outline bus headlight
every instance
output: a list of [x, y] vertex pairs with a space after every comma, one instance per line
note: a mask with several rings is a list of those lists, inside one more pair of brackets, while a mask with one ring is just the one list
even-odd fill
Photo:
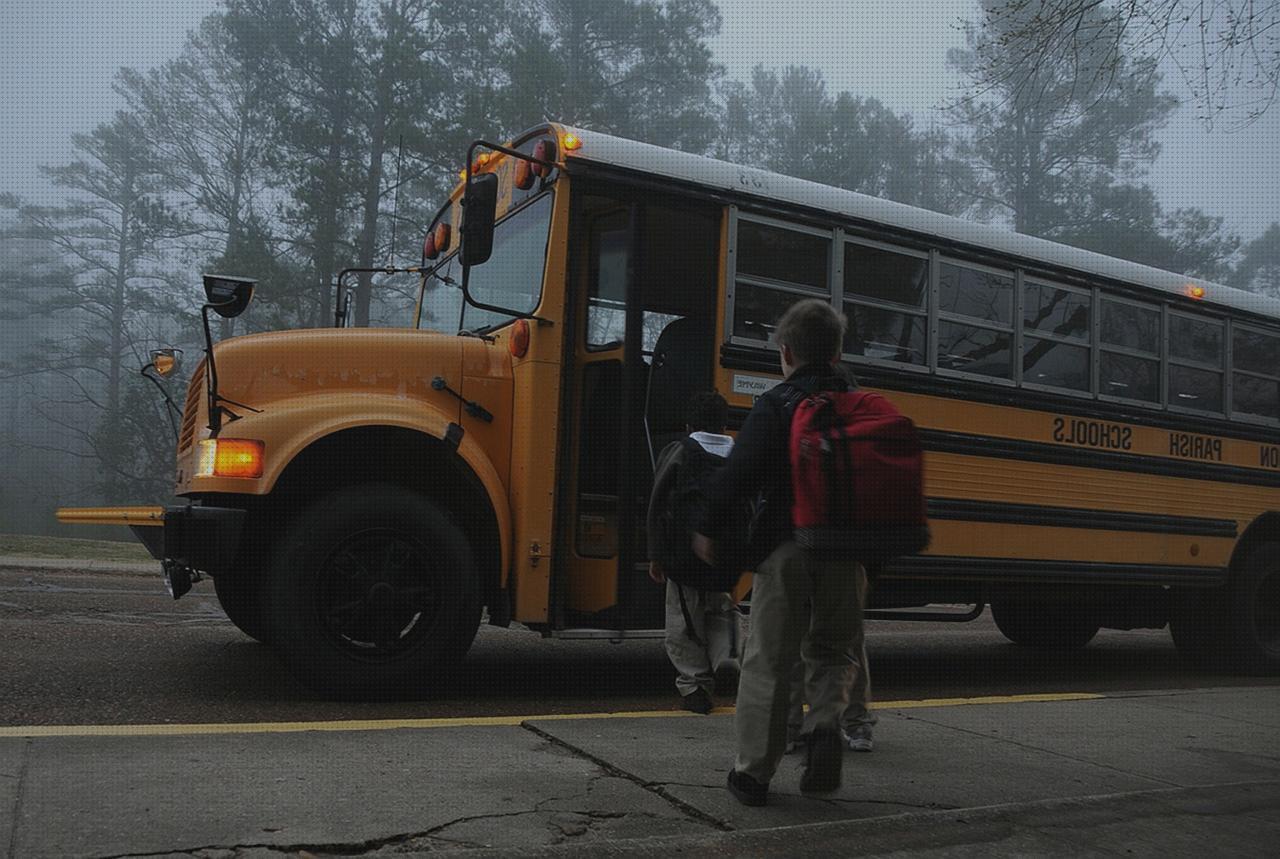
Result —
[[264, 443], [258, 440], [226, 438], [200, 440], [195, 477], [259, 478], [263, 475]]

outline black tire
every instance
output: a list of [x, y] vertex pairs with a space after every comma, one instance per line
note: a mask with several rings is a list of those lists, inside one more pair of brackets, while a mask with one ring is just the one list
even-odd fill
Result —
[[1069, 650], [1084, 648], [1096, 635], [1101, 627], [1078, 608], [1068, 605], [1013, 598], [992, 601], [991, 606], [994, 621], [1003, 635], [1015, 644], [1046, 649]]
[[378, 699], [428, 696], [433, 684], [453, 668], [467, 652], [479, 626], [480, 602], [470, 547], [461, 531], [439, 510], [420, 494], [391, 485], [368, 485], [335, 491], [317, 502], [293, 521], [274, 554], [270, 585], [275, 644], [287, 665], [308, 685], [324, 695], [342, 699]]
[[1223, 597], [1223, 641], [1229, 667], [1239, 671], [1270, 674], [1280, 672], [1280, 542], [1270, 541], [1255, 545], [1233, 571]]
[[214, 589], [221, 607], [233, 624], [247, 635], [259, 642], [266, 644], [271, 643], [272, 634], [271, 620], [268, 603], [267, 571], [261, 567], [221, 573], [213, 578]]

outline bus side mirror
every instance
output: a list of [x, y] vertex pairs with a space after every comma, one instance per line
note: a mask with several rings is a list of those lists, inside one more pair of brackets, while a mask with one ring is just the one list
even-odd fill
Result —
[[463, 200], [463, 221], [461, 229], [461, 259], [463, 267], [482, 264], [490, 258], [492, 252], [499, 181], [496, 173], [483, 173], [472, 177], [468, 183]]
[[203, 280], [207, 301], [206, 306], [225, 318], [234, 318], [241, 314], [247, 307], [253, 295], [257, 280], [239, 277], [205, 274]]

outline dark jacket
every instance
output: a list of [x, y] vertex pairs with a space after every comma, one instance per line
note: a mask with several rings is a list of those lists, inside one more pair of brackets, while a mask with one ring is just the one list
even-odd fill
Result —
[[718, 532], [717, 523], [728, 521], [730, 508], [742, 499], [760, 497], [762, 504], [751, 543], [760, 556], [767, 555], [792, 536], [791, 508], [792, 494], [789, 444], [791, 420], [796, 405], [808, 394], [820, 391], [846, 391], [857, 387], [842, 371], [830, 366], [807, 365], [797, 369], [791, 376], [758, 398], [740, 430], [726, 465], [707, 484], [708, 517], [703, 532], [715, 541], [726, 537]]

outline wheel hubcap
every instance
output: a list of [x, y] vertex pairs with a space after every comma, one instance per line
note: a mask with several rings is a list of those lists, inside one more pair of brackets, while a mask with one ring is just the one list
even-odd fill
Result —
[[330, 637], [351, 653], [362, 658], [380, 660], [405, 651], [429, 635], [440, 620], [440, 595], [433, 583], [436, 578], [430, 555], [425, 546], [405, 534], [390, 529], [373, 529], [353, 534], [339, 544], [318, 571], [316, 586], [316, 607], [322, 627]]

